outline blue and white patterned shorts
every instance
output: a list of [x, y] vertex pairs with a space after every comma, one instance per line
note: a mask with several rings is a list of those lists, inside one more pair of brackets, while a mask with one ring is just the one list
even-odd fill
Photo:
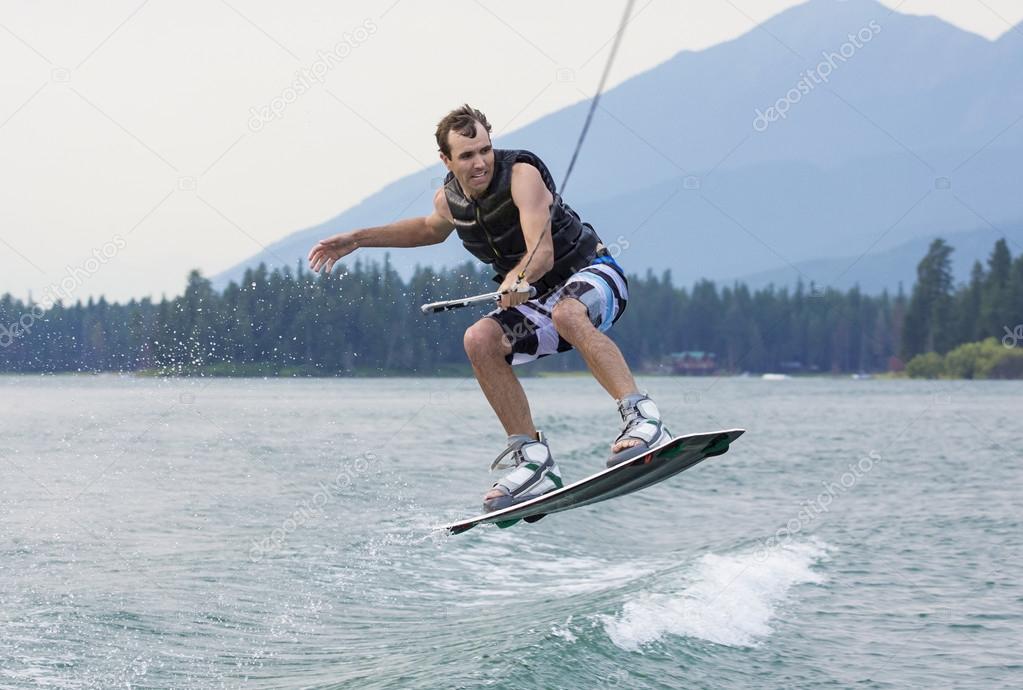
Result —
[[499, 323], [512, 346], [512, 353], [505, 358], [513, 365], [526, 363], [559, 352], [571, 350], [572, 346], [557, 333], [551, 315], [554, 306], [563, 299], [574, 298], [586, 306], [591, 322], [602, 332], [608, 331], [626, 309], [628, 295], [628, 285], [623, 271], [612, 258], [605, 256], [596, 259], [588, 266], [570, 277], [560, 288], [539, 299], [533, 299], [509, 309], [498, 309], [485, 315]]

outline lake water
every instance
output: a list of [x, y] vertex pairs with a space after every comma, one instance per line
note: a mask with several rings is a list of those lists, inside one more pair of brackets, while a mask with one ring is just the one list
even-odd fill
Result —
[[[0, 687], [125, 688], [614, 688], [1018, 687], [1023, 679], [1022, 383], [648, 378], [640, 382], [657, 400], [675, 434], [740, 426], [749, 430], [728, 453], [641, 493], [504, 530], [488, 527], [449, 537], [430, 528], [477, 512], [505, 436], [472, 379], [281, 380], [153, 379], [112, 376], [0, 377]], [[619, 424], [614, 404], [590, 378], [526, 379], [534, 415], [569, 482], [599, 469]]]

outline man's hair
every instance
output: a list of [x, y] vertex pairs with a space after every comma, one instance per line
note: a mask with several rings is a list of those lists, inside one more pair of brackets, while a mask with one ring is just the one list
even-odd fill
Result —
[[489, 135], [492, 129], [484, 113], [466, 104], [461, 107], [452, 111], [442, 118], [436, 127], [436, 140], [440, 151], [450, 159], [451, 151], [448, 139], [449, 132], [453, 131], [470, 138], [477, 136], [476, 123], [483, 125]]

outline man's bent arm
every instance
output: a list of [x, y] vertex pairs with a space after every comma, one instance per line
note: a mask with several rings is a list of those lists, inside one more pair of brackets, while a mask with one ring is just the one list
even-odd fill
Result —
[[[511, 189], [513, 200], [519, 212], [520, 220], [526, 247], [526, 253], [515, 268], [507, 273], [509, 280], [515, 280], [529, 262], [524, 280], [529, 283], [533, 283], [550, 271], [554, 263], [553, 243], [549, 226], [551, 219], [553, 197], [543, 182], [538, 170], [530, 164], [518, 163], [513, 168]], [[530, 263], [530, 256], [535, 253]]]

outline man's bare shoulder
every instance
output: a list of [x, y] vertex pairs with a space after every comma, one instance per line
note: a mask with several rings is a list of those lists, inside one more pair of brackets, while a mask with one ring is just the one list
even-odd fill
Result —
[[511, 192], [517, 206], [522, 208], [524, 204], [530, 206], [550, 203], [551, 196], [538, 168], [527, 162], [517, 162], [512, 166], [511, 185]]
[[512, 164], [512, 174], [513, 182], [516, 178], [525, 179], [533, 179], [542, 183], [542, 177], [538, 168], [529, 162], [519, 161]]

